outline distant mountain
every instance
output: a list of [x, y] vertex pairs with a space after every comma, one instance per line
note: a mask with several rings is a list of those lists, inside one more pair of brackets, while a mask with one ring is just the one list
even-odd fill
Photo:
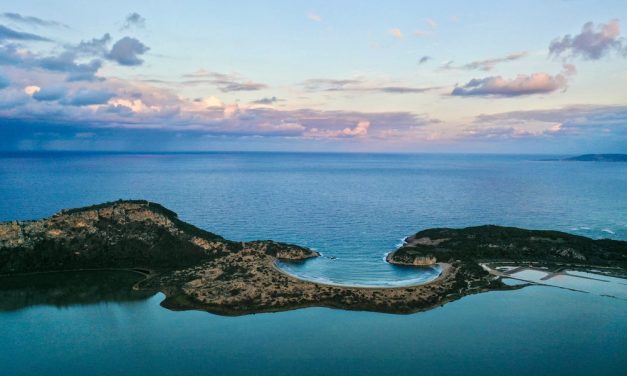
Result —
[[585, 154], [577, 156], [561, 159], [567, 161], [586, 161], [609, 162], [627, 162], [627, 154]]

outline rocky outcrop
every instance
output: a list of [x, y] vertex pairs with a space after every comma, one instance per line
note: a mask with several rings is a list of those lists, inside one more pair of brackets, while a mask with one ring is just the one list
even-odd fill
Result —
[[459, 229], [449, 228], [436, 228], [421, 231], [407, 238], [403, 246], [388, 255], [387, 260], [392, 263], [408, 265], [420, 265], [435, 259], [442, 262], [450, 262], [456, 260], [475, 262], [479, 260], [497, 260], [519, 262], [531, 261], [545, 263], [567, 263], [574, 264], [583, 263], [591, 265], [627, 267], [627, 242], [607, 239], [596, 240], [584, 237], [556, 231], [532, 230], [491, 225], [486, 225]]
[[[35, 221], [17, 221], [0, 223], [0, 274], [26, 272], [111, 267], [147, 267], [168, 269], [191, 265], [242, 249], [241, 243], [227, 240], [217, 235], [200, 229], [179, 220], [175, 213], [157, 204], [146, 201], [119, 201], [89, 207], [62, 211], [49, 218]], [[312, 257], [317, 254], [304, 248], [272, 242], [271, 251], [276, 253], [275, 249], [294, 259]]]
[[270, 240], [266, 240], [264, 241], [257, 241], [246, 243], [243, 246], [249, 245], [268, 255], [275, 257], [275, 258], [290, 261], [298, 261], [320, 256], [318, 252], [302, 247], [290, 244], [281, 243]]
[[431, 266], [437, 264], [437, 258], [432, 255], [423, 255], [419, 253], [412, 253], [406, 252], [400, 255], [397, 255], [396, 252], [390, 252], [386, 257], [386, 261], [390, 263], [399, 265], [418, 266]]

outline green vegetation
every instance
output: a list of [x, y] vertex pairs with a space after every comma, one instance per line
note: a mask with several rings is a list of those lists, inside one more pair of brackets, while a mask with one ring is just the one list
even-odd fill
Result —
[[201, 236], [208, 239], [215, 240], [224, 241], [224, 238], [216, 234], [206, 231], [181, 220], [178, 218], [178, 214], [171, 210], [170, 210], [159, 204], [145, 200], [121, 200], [102, 203], [85, 207], [68, 209], [63, 210], [59, 213], [57, 215], [82, 213], [91, 211], [95, 211], [112, 207], [122, 204], [136, 204], [144, 206], [149, 210], [164, 216], [173, 222], [183, 230], [193, 236]]
[[[166, 270], [178, 269], [220, 257], [227, 253], [240, 252], [243, 248], [242, 243], [229, 240], [180, 220], [176, 213], [158, 204], [143, 200], [120, 200], [81, 208], [64, 210], [49, 218], [36, 221], [10, 222], [0, 223], [0, 274], [102, 268], [125, 268], [142, 267]], [[280, 256], [297, 259], [318, 255], [306, 248], [270, 241], [249, 242], [275, 257]]]
[[405, 260], [421, 256], [432, 255], [442, 262], [457, 260], [471, 261], [484, 260], [529, 261], [627, 267], [627, 242], [607, 239], [595, 240], [589, 238], [556, 231], [536, 230], [529, 230], [511, 227], [486, 225], [461, 229], [445, 228], [438, 228], [421, 231], [407, 239], [407, 244], [396, 251], [392, 256], [393, 260]]

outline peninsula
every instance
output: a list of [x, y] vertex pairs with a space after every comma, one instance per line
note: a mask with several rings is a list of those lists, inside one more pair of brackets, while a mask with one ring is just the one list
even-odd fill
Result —
[[409, 313], [433, 308], [467, 295], [493, 290], [519, 288], [504, 284], [499, 277], [488, 272], [480, 263], [486, 261], [530, 263], [627, 268], [627, 242], [611, 240], [596, 240], [555, 231], [538, 231], [496, 226], [482, 226], [459, 229], [442, 228], [425, 230], [408, 237], [404, 245], [386, 257], [389, 263], [421, 266], [439, 263], [443, 272], [436, 280], [421, 285], [393, 288], [368, 288], [328, 285], [298, 279], [283, 272], [276, 265], [277, 260], [300, 262], [320, 255], [316, 252], [300, 246], [267, 240], [241, 242], [229, 240], [181, 221], [175, 213], [158, 204], [146, 201], [127, 200], [62, 211], [49, 218], [31, 221], [16, 221], [0, 223], [0, 275], [16, 275], [27, 273], [115, 268], [142, 271], [147, 277], [132, 288], [145, 292], [163, 292], [166, 297], [161, 306], [177, 310], [196, 309], [227, 315], [279, 311], [312, 306], [397, 313]]

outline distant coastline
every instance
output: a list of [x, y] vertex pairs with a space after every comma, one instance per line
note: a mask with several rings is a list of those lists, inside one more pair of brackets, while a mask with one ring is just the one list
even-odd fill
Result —
[[627, 162], [627, 154], [583, 154], [580, 155], [569, 157], [554, 159], [543, 159], [543, 161], [569, 161], [592, 162]]

